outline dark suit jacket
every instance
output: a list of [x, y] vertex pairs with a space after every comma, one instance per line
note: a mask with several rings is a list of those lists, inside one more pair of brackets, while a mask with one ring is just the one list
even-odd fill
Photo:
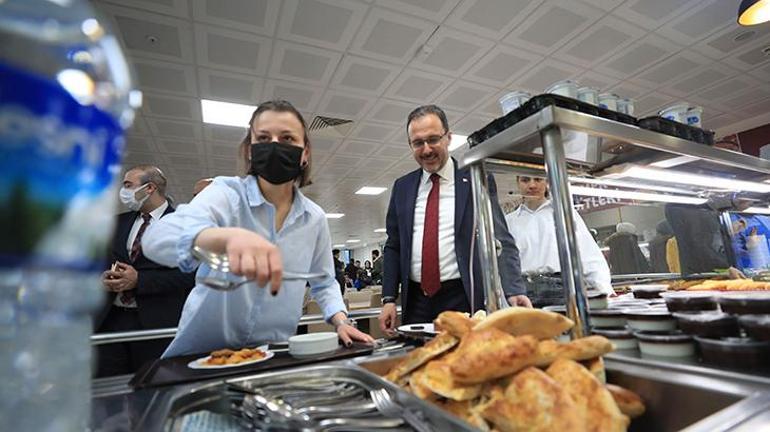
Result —
[[[139, 217], [139, 212], [127, 212], [119, 214], [115, 232], [109, 252], [109, 264], [118, 261], [132, 265], [138, 273], [137, 285], [135, 289], [139, 319], [144, 329], [155, 328], [176, 327], [178, 323], [185, 300], [195, 284], [195, 272], [189, 273], [183, 273], [177, 268], [166, 267], [149, 260], [141, 251], [135, 262], [131, 263], [126, 246], [129, 234], [136, 218]], [[99, 329], [113, 304], [116, 293], [108, 293], [105, 304], [95, 320], [95, 329]], [[162, 216], [174, 212], [174, 208], [170, 204]]]
[[[400, 284], [402, 309], [406, 311], [407, 305], [409, 279], [412, 257], [412, 244], [414, 213], [419, 186], [423, 170], [420, 168], [396, 180], [392, 189], [390, 203], [386, 220], [387, 240], [384, 247], [383, 296], [398, 296]], [[473, 273], [475, 300], [471, 301], [469, 260], [471, 239], [474, 234], [473, 227], [473, 207], [469, 169], [458, 170], [453, 158], [447, 163], [453, 163], [455, 171], [455, 252], [463, 285], [470, 304], [475, 304], [476, 310], [484, 308], [484, 296], [481, 275], [483, 271], [478, 258], [478, 242], [474, 256]], [[507, 297], [527, 293], [520, 272], [519, 254], [513, 238], [508, 231], [504, 216], [497, 199], [496, 183], [490, 174], [489, 188], [493, 211], [495, 236], [503, 245], [502, 255], [497, 258], [502, 285]]]

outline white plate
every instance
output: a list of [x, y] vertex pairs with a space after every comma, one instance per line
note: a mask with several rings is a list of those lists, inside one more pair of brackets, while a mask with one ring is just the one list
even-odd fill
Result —
[[434, 327], [433, 323], [421, 323], [417, 324], [403, 325], [398, 327], [398, 331], [405, 333], [418, 333], [433, 334], [433, 335], [437, 334]]
[[265, 357], [258, 359], [241, 362], [241, 363], [225, 365], [209, 365], [205, 363], [211, 356], [204, 357], [191, 361], [187, 366], [193, 369], [215, 369], [232, 368], [262, 362], [268, 360], [274, 356], [274, 352], [267, 350], [267, 346], [257, 348], [261, 350], [266, 353]]

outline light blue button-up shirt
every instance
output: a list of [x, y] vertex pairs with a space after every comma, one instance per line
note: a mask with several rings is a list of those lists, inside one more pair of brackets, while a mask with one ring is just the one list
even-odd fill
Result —
[[[182, 271], [193, 271], [199, 264], [191, 254], [194, 239], [204, 229], [214, 227], [239, 227], [253, 231], [270, 241], [280, 249], [284, 270], [288, 272], [323, 273], [325, 277], [309, 280], [311, 295], [319, 304], [327, 321], [339, 311], [346, 311], [339, 286], [335, 279], [328, 224], [322, 209], [295, 189], [295, 198], [280, 232], [275, 230], [275, 207], [263, 198], [254, 176], [241, 177], [218, 177], [189, 204], [179, 206], [176, 211], [150, 226], [143, 238], [143, 252], [150, 260], [172, 267], [178, 266]], [[278, 295], [272, 297], [268, 287], [261, 288], [251, 283], [229, 292], [216, 291], [201, 284], [195, 286], [184, 305], [176, 336], [164, 353], [162, 358], [204, 352], [227, 347], [253, 346], [256, 342], [285, 340], [295, 333], [302, 311], [306, 282], [298, 280], [282, 281]], [[201, 264], [197, 274], [198, 281], [211, 271], [206, 264]]]

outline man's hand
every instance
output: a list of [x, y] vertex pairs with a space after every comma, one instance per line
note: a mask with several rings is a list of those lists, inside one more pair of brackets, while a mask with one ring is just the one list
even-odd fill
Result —
[[138, 274], [134, 267], [125, 263], [117, 262], [114, 271], [112, 270], [105, 271], [102, 275], [102, 282], [107, 291], [114, 292], [120, 292], [135, 289], [137, 285], [138, 278]]
[[395, 332], [396, 323], [397, 317], [396, 304], [391, 302], [383, 305], [381, 312], [378, 318], [379, 323], [381, 331], [387, 335], [392, 336]]
[[525, 295], [516, 295], [508, 298], [508, 301], [511, 306], [519, 306], [529, 308], [533, 307], [531, 302], [529, 298]]

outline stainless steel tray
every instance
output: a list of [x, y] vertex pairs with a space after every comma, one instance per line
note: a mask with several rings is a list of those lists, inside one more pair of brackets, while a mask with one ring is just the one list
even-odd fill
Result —
[[[356, 383], [368, 391], [384, 388], [390, 392], [396, 402], [415, 411], [419, 411], [432, 430], [471, 431], [475, 429], [435, 407], [407, 393], [371, 372], [357, 366], [350, 361], [340, 363], [298, 368], [294, 369], [240, 377], [203, 384], [185, 386], [172, 389], [159, 397], [142, 420], [137, 430], [182, 431], [185, 416], [205, 410], [226, 416], [232, 415], [232, 404], [237, 402], [244, 395], [235, 393], [228, 388], [234, 385], [258, 389], [278, 385], [306, 382], [321, 379], [330, 379], [342, 382]], [[413, 430], [405, 424], [398, 428], [385, 430]], [[343, 430], [357, 430], [353, 428]]]
[[[644, 399], [647, 410], [643, 416], [632, 421], [629, 431], [661, 431], [714, 432], [723, 431], [744, 432], [764, 430], [756, 425], [763, 425], [767, 429], [770, 418], [770, 386], [767, 379], [740, 374], [722, 373], [711, 369], [691, 367], [622, 357], [610, 354], [604, 358], [608, 381], [635, 391]], [[374, 374], [384, 375], [403, 355], [363, 357], [355, 360], [358, 365]]]

